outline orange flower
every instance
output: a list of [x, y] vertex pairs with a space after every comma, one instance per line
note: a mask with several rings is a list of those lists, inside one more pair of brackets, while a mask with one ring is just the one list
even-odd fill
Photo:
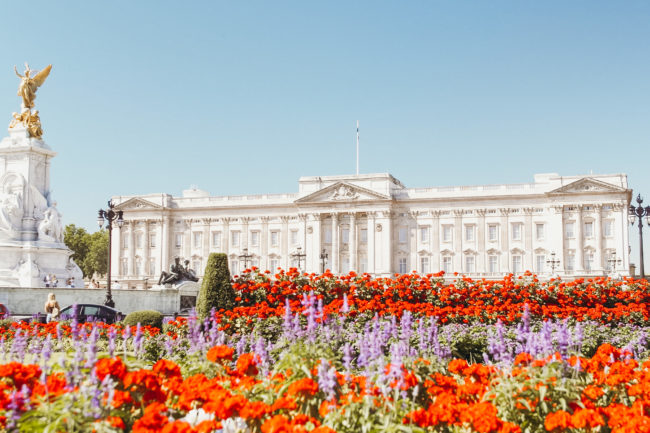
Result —
[[572, 427], [571, 418], [570, 414], [562, 410], [553, 413], [549, 413], [546, 417], [544, 425], [547, 431], [554, 431], [556, 428], [559, 431]]
[[303, 396], [313, 396], [318, 390], [318, 384], [310, 378], [303, 378], [292, 383], [289, 387], [287, 391], [289, 395], [298, 397]]
[[127, 370], [121, 358], [117, 357], [112, 358], [103, 358], [98, 360], [95, 365], [95, 371], [97, 378], [101, 381], [107, 376], [109, 375], [117, 379], [122, 380], [126, 374]]
[[212, 362], [225, 361], [230, 361], [233, 359], [234, 349], [228, 346], [224, 345], [220, 345], [213, 347], [208, 351], [207, 355], [207, 359]]

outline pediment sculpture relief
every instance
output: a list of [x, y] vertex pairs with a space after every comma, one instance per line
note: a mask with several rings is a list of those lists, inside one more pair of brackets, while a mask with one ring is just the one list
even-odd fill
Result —
[[350, 187], [346, 185], [341, 185], [335, 189], [331, 196], [328, 198], [331, 200], [353, 200], [358, 198], [359, 194]]

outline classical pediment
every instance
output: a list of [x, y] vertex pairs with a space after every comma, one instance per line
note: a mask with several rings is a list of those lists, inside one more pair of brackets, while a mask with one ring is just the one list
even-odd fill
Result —
[[336, 183], [296, 200], [295, 203], [299, 204], [306, 203], [326, 203], [347, 202], [377, 200], [390, 200], [390, 197], [384, 195], [368, 189], [344, 182], [338, 182]]
[[625, 192], [625, 189], [608, 183], [589, 178], [583, 178], [549, 192], [550, 195], [561, 194], [577, 194], [592, 193]]
[[161, 209], [162, 206], [141, 198], [132, 198], [120, 204], [115, 206], [116, 209], [123, 210], [140, 210], [157, 209]]

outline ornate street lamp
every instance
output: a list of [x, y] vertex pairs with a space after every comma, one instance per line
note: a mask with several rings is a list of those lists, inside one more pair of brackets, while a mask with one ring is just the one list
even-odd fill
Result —
[[100, 228], [103, 228], [106, 219], [109, 238], [108, 243], [108, 255], [107, 278], [107, 287], [106, 298], [103, 304], [114, 309], [115, 304], [112, 298], [111, 287], [111, 260], [112, 238], [112, 224], [114, 220], [117, 224], [118, 228], [122, 227], [124, 222], [123, 217], [123, 210], [113, 211], [114, 205], [111, 199], [108, 202], [108, 210], [99, 209], [97, 222]]
[[244, 264], [244, 270], [248, 268], [248, 263], [253, 256], [252, 254], [248, 254], [248, 248], [244, 248], [242, 254], [238, 256], [240, 260], [243, 260]]
[[320, 255], [321, 263], [321, 273], [323, 273], [324, 275], [325, 269], [325, 265], [327, 261], [328, 257], [328, 254], [325, 249], [323, 249]]
[[636, 200], [638, 204], [637, 208], [636, 206], [630, 205], [629, 210], [629, 222], [633, 226], [638, 217], [638, 221], [640, 244], [640, 275], [641, 279], [645, 279], [644, 267], [643, 244], [643, 217], [646, 217], [646, 221], [650, 226], [650, 206], [643, 207], [641, 204], [643, 201], [639, 193]]
[[551, 267], [551, 275], [555, 275], [555, 268], [559, 266], [560, 262], [560, 260], [556, 258], [556, 253], [552, 251], [550, 259], [547, 259], [546, 263]]
[[306, 257], [306, 253], [302, 253], [302, 247], [297, 247], [297, 252], [291, 255], [292, 258], [298, 260], [298, 269], [302, 269], [302, 265], [301, 264], [302, 260]]

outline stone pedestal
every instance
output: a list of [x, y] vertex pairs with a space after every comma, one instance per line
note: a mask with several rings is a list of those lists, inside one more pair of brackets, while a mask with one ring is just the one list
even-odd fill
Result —
[[45, 275], [56, 275], [59, 287], [64, 287], [67, 279], [73, 278], [75, 287], [83, 287], [82, 272], [70, 257], [72, 253], [63, 242], [63, 222], [50, 193], [50, 161], [56, 154], [44, 141], [30, 136], [28, 130], [20, 123], [9, 130], [9, 136], [0, 141], [0, 286], [25, 287], [43, 287]]

